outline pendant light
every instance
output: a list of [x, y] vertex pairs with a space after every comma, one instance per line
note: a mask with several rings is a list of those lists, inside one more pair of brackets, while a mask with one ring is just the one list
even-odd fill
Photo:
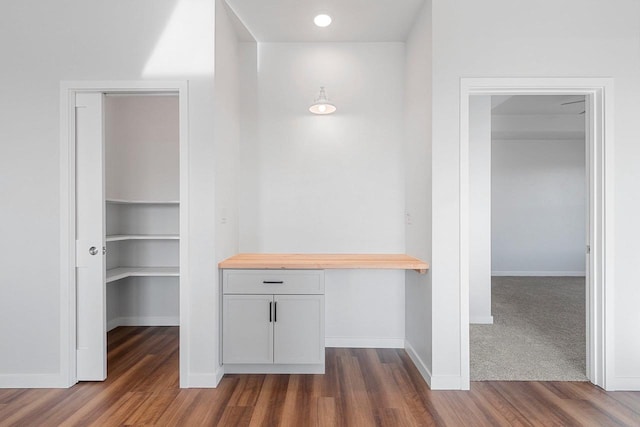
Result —
[[324, 87], [320, 87], [320, 91], [318, 96], [308, 110], [312, 113], [320, 115], [326, 115], [334, 113], [336, 110], [336, 106], [329, 101], [326, 94]]

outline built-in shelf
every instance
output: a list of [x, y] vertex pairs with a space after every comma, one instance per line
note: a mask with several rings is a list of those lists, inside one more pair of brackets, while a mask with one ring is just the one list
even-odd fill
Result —
[[179, 234], [156, 234], [152, 235], [130, 234], [123, 234], [121, 235], [110, 235], [106, 236], [106, 241], [109, 242], [131, 240], [179, 240]]
[[129, 277], [175, 277], [179, 276], [179, 267], [121, 267], [119, 268], [110, 269], [106, 271], [106, 281], [107, 283]]
[[131, 204], [154, 205], [178, 205], [180, 201], [176, 200], [167, 200], [163, 201], [159, 200], [137, 200], [115, 199], [106, 199], [106, 203], [119, 204]]

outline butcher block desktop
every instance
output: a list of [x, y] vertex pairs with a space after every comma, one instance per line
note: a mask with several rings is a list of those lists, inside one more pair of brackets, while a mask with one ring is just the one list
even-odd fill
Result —
[[252, 254], [246, 253], [233, 256], [219, 263], [220, 269], [296, 269], [300, 270], [313, 269], [386, 269], [415, 270], [419, 273], [424, 274], [430, 269], [428, 263], [404, 254], [282, 254], [268, 253]]
[[222, 362], [224, 373], [242, 374], [270, 373], [287, 374], [323, 374], [325, 370], [325, 269], [386, 269], [415, 270], [420, 273], [426, 273], [429, 267], [427, 263], [404, 254], [272, 254], [239, 254], [218, 263], [221, 270], [222, 312]]

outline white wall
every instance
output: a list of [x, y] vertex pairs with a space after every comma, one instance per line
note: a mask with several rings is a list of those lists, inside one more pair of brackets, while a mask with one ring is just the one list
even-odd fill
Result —
[[[498, 114], [492, 113], [491, 119], [492, 129], [492, 138], [495, 140], [535, 140], [539, 139], [554, 140], [585, 140], [585, 115], [552, 114], [548, 113], [542, 114]], [[500, 106], [502, 113], [506, 112], [504, 106]], [[527, 95], [519, 95], [522, 97]]]
[[469, 311], [470, 323], [490, 324], [494, 321], [491, 312], [491, 264], [492, 210], [491, 176], [492, 168], [491, 155], [492, 151], [491, 140], [491, 96], [472, 96], [469, 105], [469, 190], [470, 194], [469, 203], [470, 214], [469, 223]]
[[[403, 83], [404, 63], [404, 43], [260, 43], [258, 47], [258, 95], [246, 102], [257, 102], [258, 125], [256, 138], [243, 139], [241, 171], [243, 187], [242, 192], [254, 196], [242, 200], [240, 251], [245, 252], [355, 253], [404, 253]], [[404, 335], [404, 273], [396, 271], [372, 274], [365, 271], [336, 271], [326, 275], [326, 335], [328, 344], [364, 344], [362, 337], [373, 343], [393, 343], [402, 347]], [[314, 116], [307, 110], [321, 86], [326, 86], [327, 92], [339, 109], [332, 116]], [[359, 317], [345, 312], [343, 306], [359, 311]], [[341, 305], [331, 303], [342, 299]]]
[[109, 95], [105, 101], [105, 193], [107, 199], [144, 200], [179, 200], [179, 112], [177, 96], [135, 96]]
[[[404, 46], [400, 43], [327, 44], [259, 43], [259, 140], [254, 147], [260, 154], [259, 171], [245, 171], [259, 174], [260, 195], [255, 204], [260, 212], [258, 249], [263, 251], [370, 252], [402, 251], [404, 246], [403, 228], [402, 101], [402, 88]], [[315, 116], [307, 110], [321, 85], [326, 86], [329, 97], [337, 104], [338, 113], [328, 116]]]
[[[60, 225], [59, 89], [61, 80], [137, 80], [144, 79], [189, 80], [189, 210], [190, 263], [187, 267], [192, 293], [188, 318], [191, 327], [185, 342], [189, 342], [190, 356], [185, 362], [190, 376], [184, 384], [201, 380], [211, 385], [217, 361], [216, 341], [217, 319], [215, 291], [218, 279], [215, 229], [210, 218], [216, 218], [214, 184], [216, 148], [214, 144], [214, 6], [210, 0], [143, 0], [120, 5], [94, 0], [74, 0], [63, 2], [3, 0], [0, 16], [0, 50], [7, 59], [0, 68], [2, 91], [0, 99], [0, 164], [2, 204], [0, 257], [3, 261], [0, 289], [0, 335], [7, 350], [0, 352], [0, 385], [23, 384], [57, 386], [67, 385], [60, 343]], [[233, 246], [234, 237], [225, 235], [226, 243]], [[34, 263], [34, 246], [40, 255]]]
[[253, 250], [259, 246], [260, 234], [258, 230], [260, 219], [260, 210], [256, 202], [259, 198], [260, 184], [260, 150], [256, 149], [258, 138], [259, 119], [258, 114], [259, 106], [257, 101], [258, 97], [258, 46], [256, 42], [244, 42], [239, 44], [239, 68], [241, 85], [240, 90], [240, 116], [241, 120], [240, 135], [240, 163], [238, 204], [239, 238], [240, 251]]
[[508, 114], [492, 114], [491, 120], [493, 145], [492, 190], [493, 217], [492, 250], [492, 275], [542, 276], [585, 275], [585, 240], [586, 198], [585, 117], [581, 115], [553, 114]]
[[472, 96], [470, 100], [469, 148], [470, 204], [469, 301], [470, 323], [493, 323], [491, 312], [491, 276], [545, 276], [584, 275], [585, 221], [585, 124], [583, 115], [496, 115], [491, 112], [491, 96]]
[[118, 326], [164, 326], [179, 325], [179, 302], [177, 281], [175, 277], [130, 277], [107, 284], [107, 329], [110, 330]]
[[640, 57], [638, 53], [640, 36], [640, 3], [632, 0], [592, 1], [569, 0], [562, 2], [545, 0], [529, 4], [523, 9], [520, 4], [507, 0], [492, 0], [480, 2], [469, 0], [437, 0], [433, 6], [433, 216], [433, 263], [432, 276], [434, 293], [433, 374], [442, 378], [449, 388], [460, 387], [461, 363], [460, 355], [459, 198], [459, 98], [461, 77], [536, 76], [607, 76], [615, 78], [615, 165], [616, 169], [615, 242], [615, 337], [615, 383], [609, 387], [626, 386], [640, 388], [640, 345], [636, 325], [640, 324], [640, 289], [636, 284], [636, 267], [640, 252], [637, 242], [640, 238], [640, 200], [635, 196], [640, 175], [637, 165], [640, 160], [640, 125], [635, 117], [637, 101], [640, 96]]
[[585, 195], [586, 178], [585, 173], [585, 140], [497, 140], [492, 143], [492, 251], [491, 255], [493, 275], [516, 275], [537, 276], [560, 275], [585, 275], [585, 220], [586, 216]]
[[[432, 261], [431, 180], [432, 169], [431, 160], [431, 119], [432, 105], [431, 56], [432, 42], [431, 1], [427, 1], [418, 15], [406, 43], [405, 70], [405, 98], [404, 102], [405, 120], [405, 197], [406, 220], [405, 224], [406, 252], [427, 262], [433, 267]], [[408, 352], [425, 378], [430, 378], [432, 366], [432, 278], [431, 271], [424, 275], [420, 275], [408, 270], [405, 274], [406, 286], [406, 318], [406, 345]]]
[[[240, 131], [240, 85], [239, 80], [240, 70], [239, 44], [232, 20], [234, 17], [223, 0], [216, 0], [215, 65], [214, 110], [214, 152], [215, 160], [212, 166], [216, 172], [214, 187], [206, 189], [211, 196], [215, 193], [216, 209], [215, 214], [203, 219], [215, 230], [216, 244], [215, 248], [216, 256], [215, 260], [200, 260], [217, 274], [217, 263], [237, 253], [239, 245], [238, 198], [238, 175]], [[206, 302], [201, 308], [209, 320], [211, 327], [204, 325], [203, 333], [213, 338], [206, 341], [206, 351], [200, 352], [202, 365], [207, 373], [215, 368], [219, 379], [221, 374], [219, 368], [222, 360], [218, 360], [219, 348], [219, 316], [221, 293], [217, 279], [201, 289], [201, 293], [193, 294], [194, 298], [201, 298]], [[212, 351], [216, 353], [215, 359], [210, 356]]]

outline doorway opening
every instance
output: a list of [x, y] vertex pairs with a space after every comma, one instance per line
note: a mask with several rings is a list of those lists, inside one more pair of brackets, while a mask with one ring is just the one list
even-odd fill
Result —
[[572, 95], [507, 95], [503, 96], [472, 96], [470, 102], [470, 311], [470, 375], [472, 381], [504, 380], [551, 381], [586, 381], [586, 256], [588, 218], [585, 97]]
[[[188, 348], [181, 338], [186, 335], [185, 324], [188, 282], [185, 274], [187, 255], [187, 86], [185, 82], [112, 82], [66, 82], [61, 85], [62, 231], [62, 275], [61, 279], [63, 315], [61, 322], [63, 365], [68, 373], [69, 386], [83, 380], [100, 381], [107, 377], [107, 345], [117, 345], [118, 337], [177, 335], [180, 326], [180, 373], [184, 372]], [[150, 331], [141, 328], [157, 328]]]
[[611, 79], [603, 78], [463, 78], [461, 82], [460, 157], [460, 314], [460, 336], [462, 389], [468, 389], [470, 385], [470, 360], [469, 347], [471, 244], [470, 237], [471, 200], [470, 179], [470, 102], [472, 95], [494, 96], [537, 95], [584, 96], [587, 165], [588, 174], [587, 207], [589, 220], [586, 230], [588, 249], [586, 268], [586, 376], [591, 382], [605, 389], [613, 374], [611, 367], [614, 351], [612, 340], [613, 286], [613, 118], [613, 88]]

